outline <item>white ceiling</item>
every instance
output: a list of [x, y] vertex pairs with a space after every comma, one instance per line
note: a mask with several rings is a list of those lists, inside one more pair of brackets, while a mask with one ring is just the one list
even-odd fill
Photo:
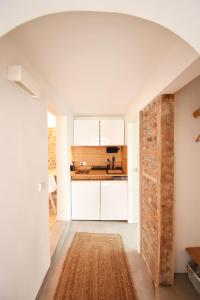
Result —
[[145, 19], [161, 25], [170, 30], [179, 36], [200, 53], [200, 20], [199, 16], [200, 8], [200, 0], [178, 0], [174, 1], [164, 0], [138, 0], [140, 1], [132, 0], [125, 0], [121, 1], [111, 0], [100, 0], [102, 1], [94, 0], [64, 0], [48, 1], [34, 0], [34, 6], [33, 4], [33, 0], [8, 0], [4, 1], [0, 1], [0, 37], [1, 37], [18, 26], [36, 18], [43, 16], [63, 12], [80, 11], [120, 13]]
[[108, 13], [70, 12], [43, 17], [25, 24], [16, 29], [9, 34], [19, 46], [34, 66], [51, 86], [65, 99], [66, 105], [70, 106], [75, 114], [83, 115], [118, 114], [123, 114], [127, 112], [134, 101], [150, 86], [152, 87], [152, 77], [156, 84], [162, 74], [162, 70], [169, 69], [169, 60], [176, 61], [176, 57], [181, 55], [186, 55], [187, 59], [195, 54], [194, 50], [171, 32], [154, 23], [126, 15]]

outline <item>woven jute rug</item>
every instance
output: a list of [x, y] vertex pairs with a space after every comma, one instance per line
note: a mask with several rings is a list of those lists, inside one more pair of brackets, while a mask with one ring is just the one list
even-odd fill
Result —
[[55, 295], [54, 300], [129, 300], [136, 300], [135, 293], [129, 269], [127, 263], [122, 241], [121, 236], [117, 234], [104, 234], [82, 233], [76, 233], [71, 246], [67, 254], [60, 277]]

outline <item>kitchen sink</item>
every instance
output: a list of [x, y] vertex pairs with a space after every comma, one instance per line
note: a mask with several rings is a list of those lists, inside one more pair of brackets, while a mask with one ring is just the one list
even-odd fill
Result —
[[79, 170], [75, 171], [75, 174], [89, 174], [90, 173], [90, 169], [86, 169], [88, 170]]
[[108, 172], [106, 173], [111, 174], [123, 174], [123, 171], [120, 169], [112, 169], [114, 170], [110, 169], [106, 171]]

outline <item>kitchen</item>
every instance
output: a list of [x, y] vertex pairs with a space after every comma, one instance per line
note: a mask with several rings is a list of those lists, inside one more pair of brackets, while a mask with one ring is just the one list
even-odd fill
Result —
[[74, 143], [71, 149], [71, 174], [72, 186], [71, 190], [72, 202], [72, 220], [114, 220], [127, 221], [128, 217], [128, 211], [127, 156], [127, 147], [125, 144], [125, 128], [123, 118], [117, 117], [97, 118], [99, 117], [80, 117], [74, 119]]

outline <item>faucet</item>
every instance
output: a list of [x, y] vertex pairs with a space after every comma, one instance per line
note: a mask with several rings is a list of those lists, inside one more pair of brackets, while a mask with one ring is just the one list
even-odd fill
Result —
[[111, 169], [110, 168], [110, 159], [107, 159], [107, 170]]
[[112, 170], [114, 170], [115, 157], [113, 155], [112, 160]]

